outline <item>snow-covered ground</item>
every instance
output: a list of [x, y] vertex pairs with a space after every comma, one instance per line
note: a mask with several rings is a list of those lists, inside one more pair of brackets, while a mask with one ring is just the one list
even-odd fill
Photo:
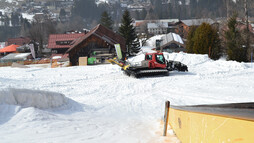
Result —
[[176, 60], [188, 65], [189, 69], [188, 73], [171, 72], [169, 76], [146, 77], [138, 79], [126, 76], [117, 65], [103, 65], [82, 67], [52, 68], [43, 68], [35, 67], [23, 69], [7, 67], [0, 68], [0, 130], [1, 142], [67, 142], [96, 143], [100, 142], [107, 143], [113, 143], [117, 142], [126, 143], [145, 143], [164, 142], [165, 138], [161, 136], [162, 132], [161, 120], [164, 113], [164, 104], [166, 100], [170, 100], [173, 105], [186, 105], [216, 103], [247, 102], [254, 102], [254, 66], [249, 63], [240, 63], [232, 61], [219, 60], [217, 61], [210, 60], [206, 55], [197, 55], [182, 53], [165, 54], [166, 59]]

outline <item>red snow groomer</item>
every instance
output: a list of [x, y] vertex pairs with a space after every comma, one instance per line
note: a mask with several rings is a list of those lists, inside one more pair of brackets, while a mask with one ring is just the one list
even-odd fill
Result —
[[169, 73], [169, 71], [177, 70], [178, 71], [184, 71], [182, 72], [188, 71], [188, 67], [185, 65], [179, 62], [175, 61], [166, 61], [164, 57], [163, 53], [146, 53], [145, 55], [145, 59], [140, 62], [132, 63], [125, 61], [119, 60], [116, 58], [108, 60], [110, 63], [119, 65], [125, 73], [129, 76], [133, 76], [139, 78], [137, 77], [149, 75], [151, 76], [154, 75], [168, 75]]

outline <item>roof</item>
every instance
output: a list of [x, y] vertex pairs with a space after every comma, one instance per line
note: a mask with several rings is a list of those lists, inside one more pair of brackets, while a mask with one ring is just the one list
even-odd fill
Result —
[[147, 26], [148, 29], [153, 28], [167, 28], [168, 27], [168, 23], [148, 23]]
[[158, 21], [163, 22], [170, 23], [174, 23], [179, 22], [179, 19], [161, 19]]
[[209, 18], [205, 19], [193, 19], [185, 20], [181, 20], [185, 25], [190, 26], [198, 26], [205, 22], [206, 23], [210, 24], [214, 24], [215, 22], [215, 21]]
[[184, 43], [182, 39], [178, 34], [174, 33], [169, 33], [167, 34], [161, 38], [162, 42], [161, 40], [161, 47], [167, 46], [168, 42], [169, 43], [175, 42], [181, 45], [184, 45]]
[[141, 26], [141, 25], [145, 24], [145, 21], [135, 21], [135, 24], [133, 24], [137, 27]]
[[4, 52], [8, 53], [12, 52], [16, 52], [17, 47], [19, 47], [19, 45], [11, 45], [6, 47], [5, 47], [1, 49], [0, 48], [0, 53], [6, 53]]
[[[70, 48], [71, 46], [70, 44], [73, 41], [76, 39], [85, 35], [85, 33], [72, 33], [68, 34], [50, 34], [48, 43], [48, 47], [49, 49], [64, 48]], [[70, 41], [70, 43], [69, 42], [68, 42], [69, 44], [62, 45], [61, 44], [57, 44], [57, 41], [62, 42], [64, 41]]]
[[12, 53], [10, 54], [9, 54], [5, 56], [2, 58], [1, 59], [2, 61], [9, 60], [26, 60], [27, 56], [31, 55], [31, 53]]
[[125, 52], [126, 50], [125, 43], [125, 39], [120, 35], [105, 27], [100, 24], [98, 25], [91, 30], [85, 35], [75, 40], [75, 41], [67, 51], [68, 52], [69, 52], [84, 41], [89, 37], [92, 35], [94, 35], [102, 39], [112, 45], [116, 44], [120, 44], [121, 45], [121, 49]]
[[20, 37], [16, 38], [10, 38], [7, 40], [8, 46], [12, 44], [19, 45], [24, 45], [30, 43], [31, 39], [27, 37]]

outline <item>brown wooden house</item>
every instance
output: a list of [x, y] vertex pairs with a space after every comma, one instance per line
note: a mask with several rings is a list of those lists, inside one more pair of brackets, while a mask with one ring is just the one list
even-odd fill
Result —
[[79, 57], [86, 57], [90, 58], [92, 57], [96, 58], [98, 63], [104, 63], [107, 58], [111, 58], [115, 56], [115, 51], [114, 44], [120, 44], [122, 50], [123, 56], [126, 53], [125, 40], [123, 37], [118, 34], [99, 24], [88, 33], [85, 35], [77, 39], [73, 44], [67, 51], [69, 55], [70, 64], [74, 66], [79, 64]]
[[187, 39], [187, 36], [191, 26], [195, 26], [197, 27], [201, 25], [203, 23], [207, 23], [211, 25], [218, 24], [215, 21], [209, 18], [207, 19], [196, 19], [182, 20], [176, 23], [177, 27], [175, 32], [181, 36], [182, 38]]

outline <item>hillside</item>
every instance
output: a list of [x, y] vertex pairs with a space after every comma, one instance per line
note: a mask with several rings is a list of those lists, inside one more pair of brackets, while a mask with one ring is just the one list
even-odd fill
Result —
[[[176, 60], [188, 65], [189, 69], [188, 73], [171, 72], [169, 76], [146, 77], [138, 79], [124, 75], [119, 67], [115, 65], [104, 65], [81, 67], [55, 68], [56, 69], [35, 67], [24, 69], [5, 67], [0, 68], [0, 108], [0, 130], [1, 142], [34, 142], [87, 142], [91, 143], [106, 142], [136, 143], [163, 142], [165, 138], [161, 136], [162, 129], [160, 121], [163, 117], [165, 100], [170, 100], [173, 105], [187, 105], [212, 103], [250, 102], [254, 102], [253, 94], [254, 82], [254, 66], [249, 63], [240, 63], [232, 61], [219, 60], [217, 61], [210, 60], [206, 55], [198, 55], [182, 53], [165, 54], [165, 58]], [[50, 103], [45, 101], [54, 98]], [[42, 105], [36, 106], [40, 100]], [[10, 98], [15, 96], [15, 100]]]

